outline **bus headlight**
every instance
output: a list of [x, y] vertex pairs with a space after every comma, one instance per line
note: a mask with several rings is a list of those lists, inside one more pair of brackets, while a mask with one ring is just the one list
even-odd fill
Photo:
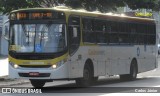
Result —
[[57, 64], [52, 65], [52, 68], [55, 69], [63, 65], [66, 61], [67, 60], [62, 60], [56, 63]]
[[14, 64], [14, 68], [17, 69], [19, 66], [16, 64]]
[[8, 63], [12, 66], [12, 67], [16, 69], [20, 67], [18, 65], [11, 62]]
[[53, 70], [54, 69], [58, 68], [57, 67], [56, 63], [55, 65], [52, 65]]

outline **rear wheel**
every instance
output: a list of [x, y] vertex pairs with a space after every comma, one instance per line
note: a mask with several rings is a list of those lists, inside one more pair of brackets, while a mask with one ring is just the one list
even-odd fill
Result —
[[120, 79], [123, 80], [135, 80], [137, 77], [138, 69], [136, 60], [133, 60], [131, 63], [130, 70], [130, 74], [120, 75]]
[[44, 86], [46, 82], [47, 81], [41, 80], [35, 80], [31, 79], [30, 81], [33, 87], [38, 88], [40, 88]]
[[138, 70], [137, 65], [136, 59], [135, 61], [134, 59], [131, 65], [129, 77], [129, 80], [135, 80], [137, 77]]
[[83, 78], [80, 78], [76, 79], [76, 84], [80, 87], [86, 87], [90, 85], [91, 85], [92, 77], [93, 79], [92, 72], [89, 66], [85, 66], [83, 73]]

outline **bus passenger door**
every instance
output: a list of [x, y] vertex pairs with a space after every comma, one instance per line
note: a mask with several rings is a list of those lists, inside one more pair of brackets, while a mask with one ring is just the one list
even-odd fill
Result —
[[79, 71], [79, 61], [78, 57], [79, 59], [79, 54], [78, 50], [80, 43], [80, 17], [78, 16], [70, 16], [69, 18], [68, 31], [69, 37], [68, 35], [69, 39], [69, 46], [70, 62], [70, 78], [74, 78], [78, 77]]

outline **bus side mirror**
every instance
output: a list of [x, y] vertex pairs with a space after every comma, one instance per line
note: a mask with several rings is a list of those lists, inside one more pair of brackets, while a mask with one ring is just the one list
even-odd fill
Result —
[[4, 30], [3, 36], [5, 40], [9, 41], [9, 20], [8, 20], [2, 25], [4, 25], [3, 28], [3, 32]]

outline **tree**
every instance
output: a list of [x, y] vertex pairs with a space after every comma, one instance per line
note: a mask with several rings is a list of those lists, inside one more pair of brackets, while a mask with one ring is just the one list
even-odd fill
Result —
[[0, 0], [0, 11], [4, 12], [2, 13], [7, 13], [11, 11], [11, 10], [15, 10], [20, 8], [24, 8], [41, 7], [54, 7], [60, 5], [65, 5], [74, 8], [74, 9], [81, 8], [91, 11], [96, 11], [107, 12], [116, 11], [118, 7], [122, 7], [128, 5], [131, 9], [136, 10], [134, 9], [139, 9], [143, 8], [148, 9], [152, 9], [158, 11], [160, 7], [160, 0]]
[[125, 0], [111, 0], [113, 1], [109, 0], [68, 0], [64, 3], [68, 6], [70, 6], [76, 8], [83, 8], [90, 11], [95, 11], [95, 10], [103, 12], [110, 11], [116, 11], [117, 9], [117, 7], [124, 6], [125, 6], [125, 3], [123, 1]]
[[[66, 1], [67, 6], [70, 6], [75, 8], [75, 7], [77, 8], [81, 7], [87, 10], [91, 10], [90, 11], [94, 10], [98, 10], [102, 12], [115, 11], [116, 11], [118, 7], [122, 7], [127, 5], [132, 9], [134, 10], [143, 8], [148, 9], [152, 9], [158, 11], [160, 7], [160, 0], [68, 0]], [[78, 2], [79, 2], [79, 4], [75, 3]], [[78, 5], [77, 7], [74, 5]]]
[[63, 4], [64, 6], [64, 1], [66, 0], [0, 0], [0, 12], [4, 12], [2, 13], [5, 14], [11, 12], [12, 10], [16, 10], [22, 8], [26, 8], [41, 7], [54, 7], [58, 5]]
[[158, 5], [159, 0], [124, 0], [129, 7], [134, 10], [137, 9], [142, 9], [140, 8], [149, 9], [158, 10], [156, 8]]
[[63, 2], [66, 0], [31, 0], [29, 1], [36, 2], [37, 2], [38, 6], [45, 7], [54, 7], [65, 3]]
[[0, 11], [4, 13], [3, 14], [9, 13], [10, 11], [15, 10], [21, 8], [26, 8], [35, 7], [39, 7], [36, 5], [39, 5], [35, 3], [37, 2], [28, 2], [28, 0], [0, 0]]

